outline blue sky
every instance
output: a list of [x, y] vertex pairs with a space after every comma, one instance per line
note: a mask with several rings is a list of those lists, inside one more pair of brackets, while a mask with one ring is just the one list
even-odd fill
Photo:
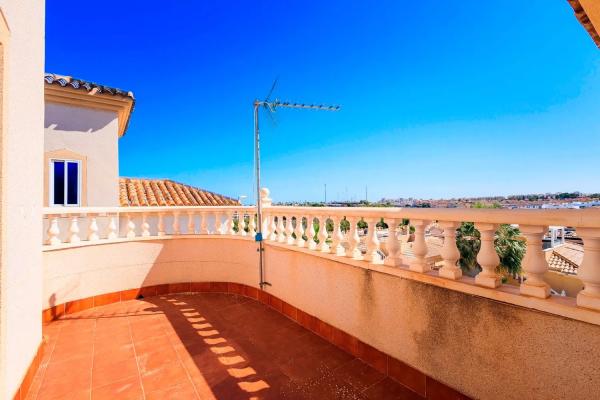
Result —
[[600, 52], [578, 22], [566, 0], [459, 1], [297, 2], [266, 1], [226, 2], [48, 1], [47, 6], [46, 39], [46, 70], [133, 91], [137, 102], [128, 132], [120, 141], [120, 172], [121, 176], [169, 178], [235, 197], [243, 195], [253, 196], [253, 138], [252, 99], [265, 96], [276, 76], [280, 80], [275, 95], [283, 100], [341, 104], [340, 113], [296, 110], [278, 110], [275, 124], [261, 114], [263, 181], [276, 201], [322, 200], [324, 183], [330, 200], [363, 199], [368, 185], [369, 201], [385, 197], [446, 198], [450, 197], [562, 191], [600, 191]]

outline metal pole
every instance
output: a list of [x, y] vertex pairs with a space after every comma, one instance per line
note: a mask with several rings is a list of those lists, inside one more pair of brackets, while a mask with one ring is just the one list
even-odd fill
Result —
[[260, 102], [255, 99], [254, 106], [254, 131], [255, 163], [256, 186], [257, 212], [257, 224], [256, 241], [258, 242], [259, 262], [259, 285], [262, 290], [264, 285], [263, 256], [262, 229], [262, 214], [260, 188], [260, 158], [259, 135], [259, 110]]

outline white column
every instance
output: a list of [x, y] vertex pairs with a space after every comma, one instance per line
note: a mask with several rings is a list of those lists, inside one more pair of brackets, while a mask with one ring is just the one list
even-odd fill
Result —
[[271, 225], [270, 223], [271, 215], [267, 214], [263, 214], [262, 219], [263, 217], [262, 230], [262, 234], [263, 240], [269, 240], [270, 238], [270, 229]]
[[76, 216], [72, 216], [71, 218], [71, 222], [69, 230], [70, 234], [68, 240], [69, 243], [75, 243], [80, 242], [79, 232], [80, 232], [78, 224], [78, 217]]
[[392, 218], [385, 221], [388, 225], [388, 236], [385, 243], [385, 247], [387, 252], [387, 256], [384, 261], [384, 265], [396, 267], [402, 265], [401, 249], [400, 244], [398, 237], [401, 230], [399, 226], [400, 219]]
[[129, 238], [134, 238], [136, 237], [135, 228], [135, 224], [134, 222], [131, 214], [127, 214], [127, 232], [126, 237]]
[[247, 234], [245, 230], [246, 225], [245, 221], [244, 212], [243, 210], [239, 210], [238, 213], [238, 235], [242, 236], [246, 236]]
[[494, 224], [478, 223], [475, 226], [479, 231], [481, 235], [481, 247], [477, 256], [477, 260], [483, 270], [475, 277], [475, 283], [481, 286], [492, 288], [500, 287], [501, 283], [500, 276], [496, 273], [496, 269], [500, 262], [500, 260], [496, 252], [494, 242], [495, 233], [498, 226]]
[[159, 211], [157, 218], [158, 218], [157, 225], [157, 235], [160, 236], [165, 236], [164, 219], [164, 213], [160, 212]]
[[278, 218], [277, 233], [277, 241], [281, 243], [282, 243], [286, 242], [285, 227], [283, 220], [283, 217], [284, 216], [280, 215], [276, 218]]
[[278, 230], [277, 225], [275, 219], [276, 216], [275, 215], [271, 215], [270, 218], [270, 234], [268, 239], [271, 241], [276, 241], [278, 240], [278, 236], [276, 232], [277, 228]]
[[456, 231], [460, 223], [452, 221], [439, 221], [438, 225], [443, 229], [444, 242], [441, 250], [441, 254], [443, 261], [443, 265], [439, 272], [439, 276], [449, 279], [456, 280], [462, 278], [462, 270], [457, 265], [457, 263], [460, 258], [460, 253], [456, 245]]
[[206, 211], [202, 211], [201, 213], [200, 211], [200, 223], [199, 234], [207, 234], [209, 233], [208, 224], [208, 214]]
[[60, 230], [58, 222], [60, 217], [57, 215], [51, 215], [49, 217], [48, 238], [47, 243], [50, 245], [56, 245], [61, 243], [60, 234]]
[[188, 216], [187, 231], [188, 234], [195, 234], [195, 228], [194, 213], [190, 211], [190, 212], [187, 213]]
[[349, 257], [358, 260], [363, 260], [362, 254], [358, 246], [360, 242], [360, 238], [358, 234], [357, 226], [358, 218], [356, 217], [351, 217], [346, 219], [350, 222], [350, 229], [348, 235], [348, 240], [349, 248], [346, 253], [346, 257]]
[[[293, 231], [296, 236], [295, 243], [298, 247], [304, 247], [306, 243], [305, 242], [303, 238], [303, 234], [302, 217], [297, 215], [296, 220], [296, 224]], [[307, 224], [306, 233], [308, 236], [308, 226]], [[308, 222], [308, 218], [307, 216], [307, 220]]]
[[370, 262], [374, 264], [381, 264], [381, 258], [379, 253], [380, 245], [379, 238], [378, 240], [376, 227], [378, 220], [377, 218], [372, 218], [372, 217], [365, 220], [368, 226], [367, 235], [366, 239], [367, 251], [365, 259]]
[[307, 240], [306, 247], [312, 250], [314, 250], [318, 247], [314, 239], [316, 232], [314, 228], [314, 215], [308, 215], [307, 218], [307, 222], [306, 231], [305, 235], [307, 236]]
[[181, 233], [180, 230], [179, 212], [173, 212], [173, 224], [172, 226], [174, 235], [178, 235]]
[[546, 298], [550, 296], [550, 286], [544, 280], [544, 275], [548, 269], [548, 265], [542, 247], [543, 236], [547, 231], [547, 226], [520, 225], [519, 228], [521, 232], [526, 239], [526, 252], [522, 264], [526, 279], [520, 284], [520, 294], [541, 298]]
[[332, 242], [330, 248], [331, 253], [338, 255], [345, 256], [345, 250], [341, 244], [343, 240], [343, 235], [341, 231], [341, 217], [336, 215], [332, 215], [331, 219], [332, 219], [333, 226], [332, 237], [331, 236]]
[[118, 238], [117, 227], [117, 218], [115, 215], [111, 215], [110, 217], [109, 215], [109, 221], [108, 228], [107, 239], [112, 240]]
[[578, 293], [577, 300], [577, 305], [591, 309], [600, 310], [600, 228], [577, 228], [577, 234], [583, 239], [584, 247], [584, 254], [582, 263], [578, 271], [578, 277], [584, 284], [584, 289]]
[[215, 222], [215, 231], [214, 233], [219, 235], [222, 234], [223, 230], [223, 227], [221, 217], [221, 212], [217, 210], [217, 211], [214, 212]]
[[149, 224], [147, 221], [147, 215], [146, 213], [142, 213], [142, 221], [141, 228], [142, 232], [141, 235], [142, 237], [146, 237], [150, 236], [149, 225]]
[[224, 214], [226, 215], [225, 226], [224, 230], [225, 234], [232, 235], [236, 233], [233, 230], [233, 213], [232, 211], [228, 211]]
[[415, 227], [415, 240], [412, 246], [414, 257], [410, 262], [409, 269], [416, 272], [424, 273], [430, 271], [431, 267], [426, 263], [427, 247], [425, 239], [425, 229], [429, 222], [425, 220], [410, 220], [409, 230], [411, 225]]
[[252, 212], [250, 213], [249, 214], [249, 224], [248, 222], [249, 233], [248, 231], [249, 236], [253, 237], [254, 238], [256, 234], [257, 222], [255, 214]]
[[92, 214], [88, 214], [87, 216], [89, 220], [88, 233], [87, 239], [90, 241], [95, 241], [99, 240], [97, 218], [97, 216]]
[[287, 240], [287, 244], [292, 245], [294, 244], [295, 240], [292, 235], [294, 233], [293, 220], [292, 222], [293, 216], [291, 216], [291, 215], [286, 217], [286, 226]]
[[318, 234], [319, 241], [319, 245], [320, 251], [324, 253], [328, 253], [330, 252], [330, 248], [327, 242], [328, 237], [327, 226], [327, 217], [325, 216], [320, 216], [319, 219], [319, 236]]

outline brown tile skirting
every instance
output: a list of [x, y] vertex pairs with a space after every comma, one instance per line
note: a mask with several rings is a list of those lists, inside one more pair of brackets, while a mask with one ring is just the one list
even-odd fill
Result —
[[[94, 307], [122, 301], [167, 294], [205, 292], [234, 293], [254, 299], [285, 315], [302, 326], [363, 361], [384, 374], [390, 377], [422, 397], [430, 400], [453, 399], [460, 400], [469, 398], [448, 386], [426, 375], [422, 372], [388, 355], [361, 341], [357, 338], [285, 302], [269, 293], [244, 284], [223, 282], [186, 282], [151, 286], [110, 293], [72, 301], [43, 310], [42, 315], [43, 322], [47, 323], [66, 315]], [[19, 393], [23, 393], [23, 397], [15, 397], [15, 399], [24, 398], [38, 365], [42, 353], [40, 349], [21, 386]]]

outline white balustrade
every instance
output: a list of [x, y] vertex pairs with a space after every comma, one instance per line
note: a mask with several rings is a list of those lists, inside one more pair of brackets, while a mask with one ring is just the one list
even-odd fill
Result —
[[346, 218], [350, 224], [350, 228], [348, 234], [348, 248], [346, 252], [346, 257], [348, 257], [359, 260], [362, 259], [362, 254], [359, 248], [360, 238], [358, 234], [358, 227], [357, 229], [358, 218], [353, 217]]
[[282, 243], [286, 242], [286, 238], [284, 220], [284, 216], [280, 215], [276, 218], [278, 218], [277, 233], [277, 242]]
[[462, 270], [457, 265], [457, 263], [460, 258], [460, 253], [456, 245], [456, 231], [459, 225], [459, 222], [449, 221], [441, 221], [437, 224], [443, 229], [444, 242], [441, 250], [441, 254], [443, 261], [443, 265], [439, 271], [439, 276], [449, 279], [456, 280], [462, 278]]
[[49, 221], [48, 235], [48, 239], [47, 244], [52, 245], [57, 245], [61, 243], [60, 236], [59, 238], [60, 232], [59, 225], [58, 220], [59, 222], [59, 216], [55, 215], [53, 215], [49, 217], [50, 223]]
[[188, 217], [187, 230], [187, 234], [195, 234], [195, 215], [193, 212], [189, 212], [187, 213]]
[[252, 237], [254, 238], [256, 234], [256, 229], [257, 225], [255, 215], [251, 213], [249, 216], [249, 221], [248, 226], [249, 230], [248, 234]]
[[208, 221], [208, 212], [204, 211], [200, 213], [200, 221], [199, 234], [209, 234]]
[[142, 237], [149, 237], [150, 235], [150, 228], [149, 224], [147, 220], [147, 214], [145, 213], [142, 214], [141, 234]]
[[577, 230], [579, 236], [583, 239], [584, 251], [583, 261], [578, 272], [578, 276], [584, 284], [584, 289], [578, 293], [577, 300], [577, 305], [582, 307], [600, 310], [600, 228], [582, 228]]
[[107, 239], [109, 240], [113, 240], [118, 238], [117, 225], [117, 218], [114, 214], [109, 217], [109, 223], [107, 228], [108, 230], [107, 235]]
[[80, 242], [79, 231], [80, 233], [78, 222], [78, 217], [76, 216], [72, 216], [71, 219], [71, 223], [69, 229], [70, 234], [69, 237], [68, 242], [71, 243], [76, 243]]
[[342, 218], [338, 215], [333, 215], [331, 219], [332, 219], [333, 226], [332, 239], [332, 243], [330, 247], [332, 253], [341, 256], [345, 256], [345, 249], [342, 245], [343, 239], [344, 241], [344, 236], [341, 228], [341, 224]]
[[234, 235], [235, 234], [234, 227], [234, 222], [233, 217], [234, 215], [232, 211], [228, 211], [226, 214], [227, 219], [226, 220], [226, 225], [225, 232], [230, 235]]
[[159, 212], [157, 216], [158, 220], [157, 221], [157, 235], [159, 236], [163, 236], [167, 233], [165, 232], [164, 219], [164, 213], [160, 212]]
[[246, 226], [244, 212], [240, 210], [239, 212], [238, 210], [238, 235], [242, 236], [246, 236], [247, 234], [245, 230]]
[[295, 218], [294, 232], [293, 230], [293, 232], [296, 237], [294, 244], [299, 247], [304, 247], [306, 244], [305, 240], [303, 239], [303, 235], [305, 230], [307, 231], [308, 228], [304, 229], [303, 226], [303, 217], [299, 216]]
[[179, 212], [173, 212], [173, 222], [172, 227], [173, 233], [174, 235], [178, 235], [181, 234], [180, 229], [180, 222], [179, 218], [180, 214]]
[[88, 228], [88, 233], [87, 240], [91, 241], [95, 241], [99, 240], [99, 236], [98, 232], [99, 230], [96, 216], [92, 214], [88, 214], [89, 223]]
[[[286, 217], [286, 226], [287, 240], [287, 244], [292, 245], [293, 245], [295, 240], [293, 236], [292, 235], [294, 234], [293, 217], [292, 215]], [[298, 225], [299, 219], [296, 219], [296, 226]], [[301, 223], [301, 219], [300, 218], [300, 223]]]
[[223, 232], [223, 228], [222, 221], [221, 217], [222, 217], [221, 213], [219, 211], [215, 211], [214, 215], [215, 219], [215, 234], [222, 234]]
[[320, 216], [319, 219], [319, 233], [318, 237], [319, 241], [319, 247], [321, 252], [325, 253], [329, 253], [330, 251], [330, 247], [328, 243], [327, 243], [329, 236], [328, 238], [327, 225], [327, 217], [325, 216]]
[[273, 215], [271, 215], [270, 220], [270, 233], [268, 237], [269, 241], [277, 241], [278, 239], [276, 218], [280, 218]]
[[134, 222], [132, 214], [128, 214], [127, 217], [127, 226], [126, 224], [127, 230], [126, 237], [130, 239], [136, 237], [136, 233], [135, 230], [136, 226]]
[[413, 271], [424, 273], [432, 270], [426, 260], [428, 250], [425, 238], [425, 229], [429, 222], [425, 220], [410, 220], [411, 224], [415, 229], [414, 233], [415, 237], [412, 247], [414, 257], [409, 264], [409, 269]]
[[542, 240], [544, 235], [547, 231], [547, 227], [543, 226], [521, 225], [519, 228], [526, 240], [526, 252], [522, 262], [522, 268], [525, 273], [525, 281], [521, 283], [520, 290], [521, 294], [542, 298], [546, 298], [550, 296], [550, 286], [544, 280], [544, 275], [548, 269], [548, 265], [542, 247]]
[[477, 260], [483, 270], [475, 277], [475, 283], [481, 286], [492, 288], [500, 287], [501, 281], [500, 276], [497, 274], [496, 269], [500, 263], [499, 257], [495, 249], [494, 239], [498, 225], [486, 223], [476, 223], [476, 228], [480, 231], [481, 247], [477, 256]]
[[270, 215], [266, 214], [267, 215], [263, 215], [263, 221], [261, 229], [262, 236], [263, 240], [269, 240], [270, 235], [270, 231], [271, 225], [270, 221], [272, 217]]
[[401, 247], [398, 237], [401, 231], [399, 224], [400, 220], [395, 218], [385, 219], [388, 226], [388, 236], [385, 243], [385, 247], [387, 252], [387, 256], [384, 260], [384, 264], [388, 266], [397, 267], [402, 265]]
[[367, 249], [366, 255], [365, 259], [375, 264], [381, 264], [382, 260], [379, 253], [380, 247], [380, 242], [377, 235], [377, 231], [376, 226], [379, 219], [371, 217], [371, 218], [364, 219], [368, 226], [366, 241]]
[[306, 245], [306, 247], [312, 250], [314, 250], [317, 248], [317, 244], [314, 239], [316, 232], [314, 228], [314, 215], [308, 215], [307, 218], [306, 232], [305, 234], [307, 238]]

